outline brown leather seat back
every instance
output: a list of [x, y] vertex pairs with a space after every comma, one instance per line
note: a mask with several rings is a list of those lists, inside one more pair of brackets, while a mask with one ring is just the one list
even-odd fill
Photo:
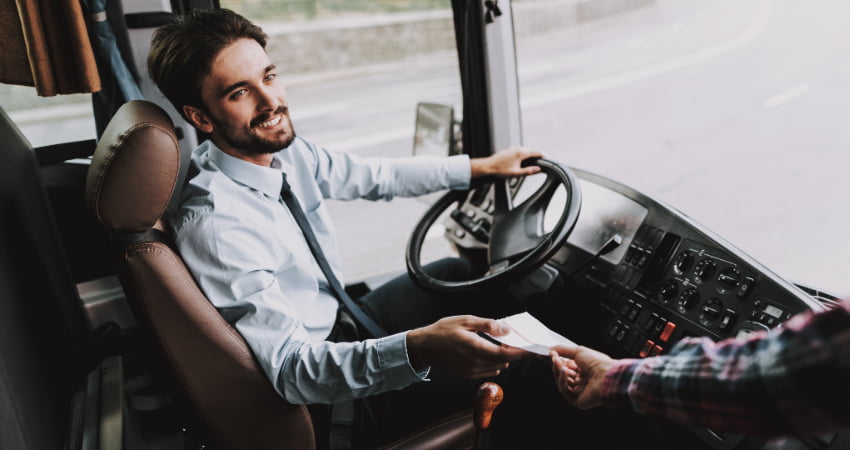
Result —
[[113, 241], [121, 244], [123, 253], [119, 269], [122, 285], [139, 321], [147, 326], [156, 339], [180, 386], [210, 433], [213, 441], [206, 447], [234, 449], [315, 449], [313, 426], [305, 406], [291, 405], [278, 395], [263, 374], [244, 340], [219, 314], [200, 290], [180, 257], [171, 245], [161, 219], [174, 190], [179, 170], [180, 153], [172, 122], [161, 108], [147, 101], [131, 101], [120, 108], [106, 128], [94, 154], [86, 185], [87, 202], [98, 220], [112, 233]]

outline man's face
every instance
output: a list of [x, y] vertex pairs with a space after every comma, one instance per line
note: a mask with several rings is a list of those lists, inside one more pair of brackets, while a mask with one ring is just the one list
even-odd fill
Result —
[[288, 112], [285, 90], [278, 78], [276, 69], [261, 46], [253, 39], [240, 39], [222, 50], [212, 62], [211, 71], [201, 82], [201, 95], [204, 105], [198, 124], [199, 129], [210, 134], [214, 142], [224, 151], [235, 156], [253, 157], [277, 152], [291, 143], [295, 135]]

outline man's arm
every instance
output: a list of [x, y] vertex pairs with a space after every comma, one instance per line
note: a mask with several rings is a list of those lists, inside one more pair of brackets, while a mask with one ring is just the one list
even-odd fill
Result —
[[468, 189], [472, 178], [488, 176], [510, 177], [528, 175], [540, 172], [538, 166], [521, 167], [522, 160], [544, 156], [539, 152], [517, 147], [498, 152], [486, 158], [469, 158], [466, 154], [448, 157], [418, 156], [395, 158], [366, 158], [353, 154], [324, 149], [306, 141], [298, 140], [312, 156], [312, 171], [324, 197], [345, 200], [363, 198], [371, 200], [389, 200], [395, 196], [412, 197], [446, 189]]
[[583, 347], [558, 347], [552, 355], [553, 373], [560, 390], [566, 399], [582, 409], [601, 405], [631, 407], [641, 414], [664, 417], [680, 423], [707, 426], [717, 430], [772, 436], [816, 432], [850, 426], [850, 410], [846, 406], [850, 401], [850, 335], [850, 302], [840, 307], [815, 315], [807, 313], [793, 318], [780, 329], [770, 333], [753, 334], [743, 339], [728, 339], [717, 343], [705, 338], [683, 340], [667, 355], [639, 360], [615, 360], [597, 351]]
[[293, 255], [285, 249], [272, 244], [257, 230], [282, 224], [253, 223], [247, 228], [238, 211], [218, 213], [199, 216], [185, 225], [177, 236], [178, 247], [203, 291], [217, 308], [238, 307], [247, 312], [234, 325], [248, 344], [267, 376], [281, 395], [292, 403], [330, 403], [342, 400], [368, 396], [395, 389], [423, 380], [429, 366], [446, 367], [468, 377], [490, 373], [523, 354], [493, 344], [477, 335], [477, 331], [500, 333], [496, 321], [471, 317], [444, 320], [410, 332], [357, 342], [335, 343], [310, 339], [301, 318], [312, 304], [311, 292], [300, 290], [297, 284], [285, 288], [279, 285], [277, 274], [293, 263]]

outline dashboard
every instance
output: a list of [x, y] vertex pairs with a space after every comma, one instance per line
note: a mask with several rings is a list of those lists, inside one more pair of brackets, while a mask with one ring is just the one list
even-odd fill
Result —
[[[607, 316], [604, 326], [608, 350], [620, 357], [643, 357], [663, 354], [679, 340], [689, 336], [707, 336], [716, 340], [748, 333], [768, 330], [804, 310], [823, 310], [823, 305], [798, 287], [781, 278], [737, 248], [679, 211], [617, 182], [589, 172], [573, 169], [581, 185], [582, 205], [578, 220], [567, 241], [548, 263], [592, 291]], [[486, 185], [471, 194], [459, 209], [468, 226], [462, 227], [452, 219], [446, 221], [446, 235], [460, 246], [467, 248], [483, 248], [487, 245], [469, 231], [468, 223], [479, 224], [475, 228], [488, 228], [492, 220], [492, 189]], [[551, 201], [546, 220], [557, 217], [565, 199], [556, 192]], [[599, 251], [615, 234], [620, 244], [604, 254]], [[519, 190], [518, 182], [511, 181], [509, 186], [516, 197]]]
[[[618, 205], [633, 203], [631, 208], [602, 206], [611, 222], [637, 224], [624, 228], [623, 257], [612, 260], [597, 258], [583, 273], [577, 274], [581, 282], [594, 285], [600, 293], [599, 302], [608, 313], [604, 326], [609, 346], [618, 356], [643, 357], [663, 354], [680, 339], [691, 336], [707, 336], [717, 340], [772, 328], [802, 311], [824, 309], [823, 305], [798, 287], [781, 278], [731, 244], [677, 210], [616, 182], [590, 173], [576, 170], [582, 185], [582, 192], [605, 191], [607, 196], [620, 198]], [[550, 263], [568, 271], [570, 256], [574, 257], [577, 246], [569, 241]], [[579, 221], [588, 220], [584, 215], [584, 208], [599, 209], [590, 203], [595, 197], [586, 195]]]

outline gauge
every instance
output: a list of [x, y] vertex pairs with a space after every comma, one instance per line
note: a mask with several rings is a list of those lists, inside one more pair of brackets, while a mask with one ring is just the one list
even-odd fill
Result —
[[741, 271], [735, 267], [727, 267], [718, 274], [717, 279], [717, 289], [719, 293], [724, 293], [737, 287], [738, 284], [741, 277]]
[[695, 258], [693, 253], [689, 251], [686, 251], [679, 254], [675, 259], [673, 263], [673, 268], [675, 273], [679, 274], [683, 274], [692, 267]]
[[682, 314], [686, 313], [692, 309], [698, 303], [700, 298], [699, 293], [695, 288], [691, 287], [684, 290], [677, 300], [678, 309]]
[[711, 298], [705, 302], [700, 311], [699, 322], [706, 326], [712, 325], [717, 322], [720, 317], [723, 310], [723, 304], [716, 298]]
[[713, 274], [716, 269], [716, 262], [712, 259], [706, 258], [701, 260], [697, 263], [695, 267], [694, 278], [696, 282], [701, 283], [706, 281], [711, 278]]
[[672, 279], [667, 279], [664, 283], [659, 290], [656, 296], [657, 301], [663, 304], [667, 304], [674, 300], [678, 292], [679, 287], [677, 281]]

